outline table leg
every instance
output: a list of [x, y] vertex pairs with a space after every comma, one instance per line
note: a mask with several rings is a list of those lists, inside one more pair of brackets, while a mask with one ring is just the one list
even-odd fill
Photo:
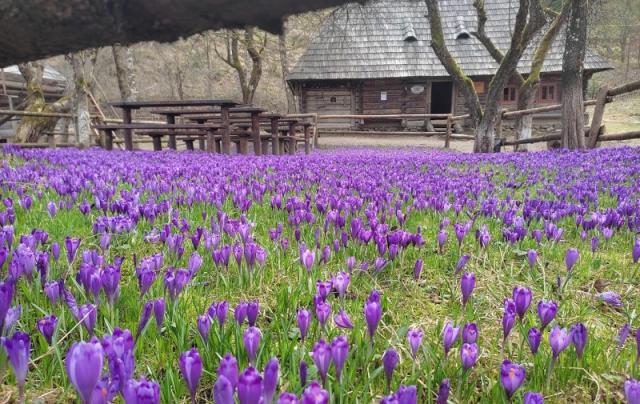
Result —
[[280, 153], [279, 130], [279, 119], [275, 118], [271, 120], [271, 125], [272, 147], [272, 154], [275, 155], [279, 155]]
[[194, 151], [194, 139], [186, 139], [185, 142], [187, 151]]
[[243, 137], [239, 141], [239, 154], [246, 155], [248, 152], [248, 139]]
[[295, 131], [296, 125], [295, 123], [291, 123], [289, 126], [289, 130], [288, 135], [289, 139], [289, 155], [295, 155], [296, 149], [295, 151], [296, 147], [295, 135], [296, 135]]
[[212, 153], [215, 151], [214, 142], [215, 144], [215, 131], [212, 129], [208, 129], [207, 132], [207, 152]]
[[[168, 143], [168, 147], [173, 150], [177, 150], [177, 147], [176, 136], [173, 130], [170, 130], [169, 133], [168, 137], [169, 137]], [[175, 116], [171, 115], [167, 115], [166, 122], [167, 120], [167, 124], [175, 124], [176, 120], [175, 121]]]
[[154, 151], [161, 151], [162, 149], [162, 140], [161, 136], [152, 136], [152, 139]]
[[304, 128], [305, 149], [305, 154], [310, 154], [311, 148], [310, 140], [311, 138], [311, 125], [306, 124]]
[[203, 136], [199, 137], [198, 142], [199, 146], [199, 150], [204, 151], [206, 150], [205, 139], [206, 138], [202, 137]]
[[216, 138], [214, 141], [215, 151], [215, 153], [220, 154], [222, 153], [221, 139], [220, 138]]
[[261, 140], [262, 154], [262, 155], [266, 155], [268, 154], [269, 146], [269, 140], [265, 139], [263, 140]]
[[[124, 132], [125, 148], [128, 151], [133, 151], [133, 133], [132, 129], [124, 129], [123, 132]], [[129, 108], [123, 108], [123, 125], [130, 125], [132, 122], [132, 110]]]
[[231, 154], [231, 150], [230, 127], [230, 123], [229, 108], [225, 107], [222, 107], [221, 110], [222, 135], [222, 149], [224, 154], [229, 155]]
[[251, 130], [253, 139], [254, 149], [254, 154], [257, 156], [263, 155], [262, 154], [260, 136], [260, 122], [258, 113], [251, 113]]

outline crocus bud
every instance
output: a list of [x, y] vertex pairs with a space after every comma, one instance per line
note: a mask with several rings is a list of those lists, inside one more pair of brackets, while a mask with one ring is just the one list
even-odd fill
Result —
[[277, 404], [299, 404], [299, 402], [295, 394], [289, 393], [290, 392], [285, 392], [280, 395], [278, 399]]
[[322, 339], [320, 339], [313, 347], [312, 357], [318, 371], [324, 384], [332, 358], [331, 346]]
[[331, 314], [331, 305], [325, 302], [321, 301], [316, 305], [316, 316], [322, 328], [323, 327], [324, 327]]
[[455, 274], [457, 275], [466, 265], [470, 258], [470, 256], [465, 254], [466, 255], [461, 256], [459, 259], [455, 269]]
[[467, 272], [462, 275], [461, 281], [461, 289], [463, 305], [467, 303], [469, 298], [475, 287], [476, 281], [476, 276], [472, 273]]
[[310, 324], [311, 320], [311, 316], [308, 310], [302, 308], [297, 311], [297, 321], [298, 327], [300, 331], [301, 338], [303, 342], [306, 337]]
[[78, 248], [80, 244], [80, 239], [76, 238], [72, 238], [67, 236], [65, 239], [65, 245], [68, 263], [71, 264], [74, 262]]
[[312, 382], [304, 391], [302, 397], [302, 404], [325, 404], [329, 403], [329, 393], [325, 390], [316, 382]]
[[257, 319], [259, 311], [259, 302], [257, 301], [250, 301], [252, 302], [247, 302], [247, 318], [248, 322], [251, 327], [255, 326]]
[[256, 327], [250, 327], [244, 332], [243, 339], [243, 343], [249, 359], [249, 362], [253, 364], [255, 361], [257, 354], [262, 335], [260, 330]]
[[632, 251], [632, 260], [634, 264], [637, 264], [640, 260], [640, 238], [637, 238], [633, 246]]
[[463, 369], [467, 370], [474, 366], [478, 358], [478, 346], [474, 343], [470, 344], [468, 343], [464, 343], [461, 348], [460, 352], [462, 365]]
[[150, 319], [153, 312], [153, 301], [149, 301], [144, 304], [140, 317], [136, 332], [136, 340], [137, 340], [146, 326]]
[[513, 290], [512, 297], [515, 304], [515, 309], [518, 317], [522, 320], [528, 309], [531, 303], [532, 299], [532, 294], [531, 289], [524, 287], [517, 286]]
[[51, 246], [51, 251], [55, 261], [57, 262], [59, 260], [60, 254], [60, 246], [57, 242], [53, 242]]
[[345, 329], [353, 329], [353, 324], [350, 319], [350, 318], [344, 309], [340, 309], [340, 310], [334, 317], [334, 321], [337, 327]]
[[39, 330], [44, 337], [48, 344], [51, 345], [53, 336], [57, 325], [57, 317], [53, 315], [49, 315], [51, 316], [47, 316], [37, 321], [37, 326]]
[[395, 369], [399, 363], [399, 356], [396, 350], [392, 348], [390, 348], [383, 354], [382, 359], [385, 375], [387, 382], [387, 386], [391, 387], [392, 376], [393, 378], [393, 373]]
[[550, 301], [540, 301], [537, 307], [538, 315], [541, 322], [541, 331], [543, 331], [550, 322], [555, 318], [557, 312], [558, 306], [556, 302]]
[[24, 388], [29, 365], [30, 347], [30, 339], [28, 334], [18, 331], [16, 331], [11, 338], [4, 338], [0, 339], [2, 342], [10, 364], [12, 368], [20, 391], [21, 399], [23, 402]]
[[566, 330], [556, 326], [550, 331], [549, 336], [549, 341], [552, 351], [554, 360], [558, 358], [560, 353], [568, 347], [571, 342], [571, 337]]
[[529, 249], [527, 255], [528, 262], [530, 269], [533, 269], [537, 261], [538, 254], [535, 250], [531, 249]]
[[215, 404], [236, 404], [233, 397], [234, 391], [233, 387], [227, 378], [221, 375], [220, 375], [215, 383], [213, 392], [214, 396], [214, 400]]
[[414, 278], [416, 281], [419, 280], [421, 274], [423, 269], [423, 260], [419, 259], [417, 260], [416, 261], [414, 267]]
[[339, 381], [341, 378], [341, 373], [347, 358], [349, 350], [349, 344], [347, 338], [344, 336], [338, 336], [332, 341], [331, 346], [331, 352], [332, 360], [336, 370], [336, 376]]
[[102, 374], [103, 360], [103, 349], [101, 344], [95, 338], [90, 342], [84, 342], [74, 343], [67, 354], [65, 365], [68, 377], [78, 393], [80, 398], [83, 403], [90, 403], [95, 388]]
[[631, 379], [625, 382], [624, 387], [624, 391], [627, 404], [636, 404], [640, 403], [640, 382], [635, 380]]
[[570, 272], [572, 271], [575, 265], [579, 258], [579, 252], [576, 248], [571, 248], [567, 250], [565, 257], [565, 262], [567, 271]]
[[165, 302], [163, 298], [159, 298], [159, 299], [154, 300], [153, 305], [154, 316], [155, 318], [156, 324], [158, 331], [160, 331], [162, 327], [164, 321], [165, 307]]
[[195, 402], [195, 398], [197, 390], [202, 373], [202, 361], [196, 348], [192, 348], [192, 349], [181, 354], [179, 360], [179, 367], [186, 384], [189, 390], [192, 402]]
[[228, 352], [222, 359], [219, 365], [218, 370], [218, 376], [224, 377], [228, 380], [234, 390], [237, 385], [239, 376], [239, 372], [237, 360]]
[[334, 277], [332, 282], [340, 297], [344, 297], [347, 291], [350, 281], [350, 275], [345, 272], [338, 272]]
[[306, 362], [305, 361], [301, 361], [299, 365], [299, 375], [301, 388], [305, 387], [307, 383], [307, 376], [308, 366]]
[[379, 296], [378, 292], [374, 290], [369, 297], [364, 306], [364, 311], [365, 319], [367, 323], [368, 331], [371, 340], [375, 334], [378, 324], [381, 318], [382, 312]]
[[271, 404], [276, 391], [279, 375], [279, 363], [277, 358], [272, 358], [267, 364], [263, 373], [264, 376], [262, 386], [262, 396], [264, 404]]
[[544, 402], [544, 398], [542, 394], [537, 392], [528, 392], [524, 394], [523, 400], [523, 404], [543, 404]]
[[241, 404], [259, 404], [262, 392], [262, 378], [257, 370], [252, 367], [249, 367], [240, 375], [238, 383], [238, 398]]
[[197, 327], [198, 331], [202, 338], [206, 345], [207, 344], [208, 344], [210, 328], [211, 328], [211, 320], [209, 316], [205, 314], [206, 315], [202, 315], [198, 316], [197, 321]]
[[570, 332], [571, 339], [576, 351], [576, 355], [581, 358], [587, 341], [588, 333], [586, 327], [581, 323], [577, 323], [571, 327]]
[[408, 330], [407, 334], [407, 338], [410, 346], [413, 359], [415, 360], [417, 355], [418, 350], [422, 342], [423, 337], [423, 333], [421, 330], [412, 328]]
[[541, 342], [542, 337], [542, 333], [536, 328], [533, 328], [529, 329], [527, 338], [529, 346], [531, 351], [534, 355], [538, 352], [539, 346]]
[[455, 343], [457, 341], [460, 329], [459, 327], [453, 327], [452, 322], [447, 322], [444, 327], [442, 334], [444, 350], [446, 356]]
[[444, 379], [441, 383], [439, 387], [438, 392], [436, 403], [439, 404], [447, 404], [449, 396], [450, 390], [450, 384], [449, 379]]
[[160, 404], [160, 389], [158, 384], [154, 381], [148, 380], [142, 376], [139, 381], [132, 379], [128, 380], [124, 387], [123, 396], [125, 404]]
[[502, 321], [503, 331], [503, 341], [507, 339], [515, 323], [516, 315], [516, 309], [514, 301], [511, 299], [505, 299], [504, 304], [504, 309]]
[[313, 269], [315, 258], [315, 253], [312, 251], [307, 249], [301, 253], [301, 262], [308, 272], [309, 272]]
[[511, 398], [515, 392], [523, 383], [525, 379], [526, 375], [525, 368], [519, 365], [512, 363], [506, 359], [502, 364], [501, 368], [500, 377], [501, 383], [508, 397]]
[[467, 323], [463, 328], [462, 333], [462, 337], [463, 343], [465, 343], [472, 344], [477, 342], [478, 334], [478, 328], [476, 323]]

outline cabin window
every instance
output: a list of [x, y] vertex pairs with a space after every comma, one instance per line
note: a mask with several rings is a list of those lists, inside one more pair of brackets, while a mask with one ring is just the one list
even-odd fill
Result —
[[330, 100], [331, 103], [337, 103], [337, 98], [335, 97], [331, 97]]
[[542, 103], [552, 103], [557, 101], [558, 97], [558, 93], [557, 88], [555, 84], [544, 84], [540, 86], [539, 95], [539, 101]]
[[485, 82], [479, 81], [481, 82], [474, 82], [474, 86], [476, 93], [480, 95], [485, 93]]
[[517, 88], [514, 86], [509, 86], [504, 88], [502, 102], [505, 103], [515, 103], [517, 100]]

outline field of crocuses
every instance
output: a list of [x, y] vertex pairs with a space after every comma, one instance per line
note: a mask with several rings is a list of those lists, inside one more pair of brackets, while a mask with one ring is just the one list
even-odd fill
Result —
[[294, 157], [226, 157], [204, 153], [23, 150], [6, 147], [0, 153], [0, 305], [0, 401], [167, 403], [191, 402], [242, 403], [493, 403], [640, 402], [638, 297], [640, 278], [640, 149], [625, 148], [573, 153], [555, 152], [479, 156], [432, 151], [384, 150], [341, 150]]

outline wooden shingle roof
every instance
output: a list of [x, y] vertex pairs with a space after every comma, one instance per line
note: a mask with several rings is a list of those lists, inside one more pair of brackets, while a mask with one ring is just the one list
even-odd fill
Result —
[[[335, 10], [328, 19], [288, 77], [289, 81], [313, 80], [376, 79], [414, 77], [449, 77], [430, 46], [431, 37], [424, 0], [372, 0], [365, 4], [348, 4]], [[461, 23], [470, 33], [477, 29], [477, 16], [472, 0], [440, 0], [440, 9], [446, 41], [449, 49], [466, 74], [473, 76], [492, 76], [499, 66], [475, 37], [455, 39]], [[506, 50], [509, 46], [518, 4], [518, 0], [485, 0], [488, 18], [486, 31], [500, 49]], [[560, 32], [548, 55], [542, 72], [561, 72], [564, 46], [564, 34]], [[585, 66], [586, 70], [599, 71], [611, 68], [608, 62], [591, 51], [587, 51]], [[524, 74], [529, 71], [535, 46], [533, 45], [525, 52], [517, 70]]]

